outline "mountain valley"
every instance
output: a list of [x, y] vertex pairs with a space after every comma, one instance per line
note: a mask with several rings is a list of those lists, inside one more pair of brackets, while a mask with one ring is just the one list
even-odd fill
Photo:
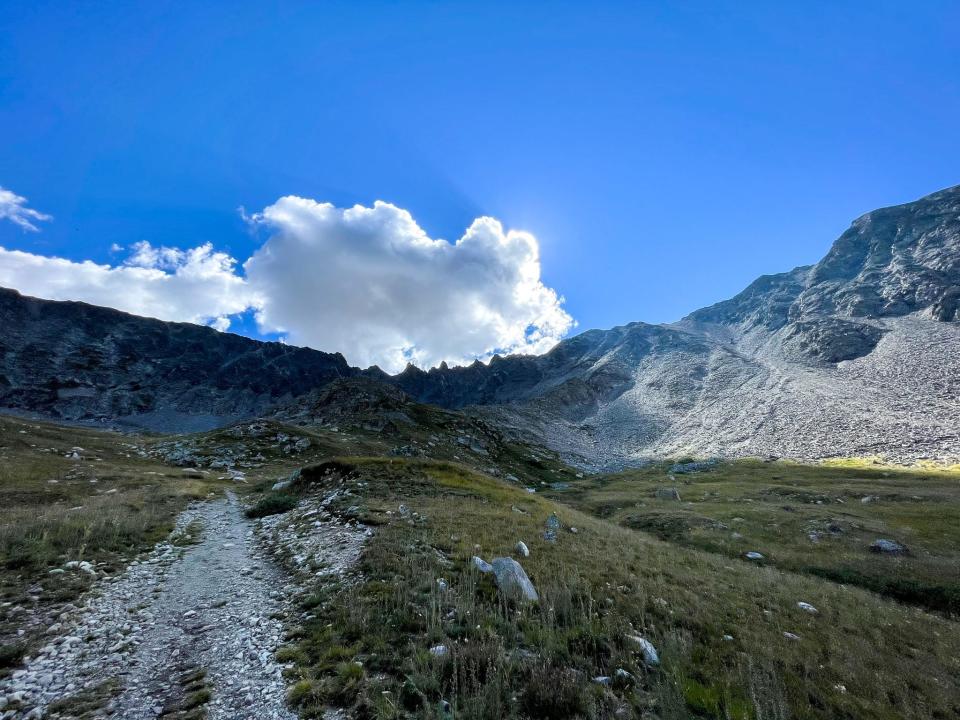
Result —
[[819, 264], [760, 279], [738, 295], [666, 326], [639, 323], [574, 335], [541, 356], [500, 356], [465, 367], [409, 368], [397, 375], [351, 367], [343, 356], [145, 318], [75, 302], [51, 302], [0, 289], [0, 715], [3, 720], [310, 718], [518, 718], [804, 720], [960, 718], [960, 424], [960, 187], [859, 218]]

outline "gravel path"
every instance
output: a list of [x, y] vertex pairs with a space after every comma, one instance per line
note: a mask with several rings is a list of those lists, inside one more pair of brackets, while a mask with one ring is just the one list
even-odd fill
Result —
[[160, 543], [150, 555], [104, 585], [100, 593], [87, 598], [87, 606], [68, 612], [50, 630], [50, 642], [0, 687], [1, 718], [68, 718], [102, 704], [93, 716], [132, 719], [185, 716], [208, 699], [206, 709], [209, 720], [253, 718], [260, 720], [293, 720], [296, 716], [284, 706], [285, 685], [274, 652], [282, 640], [283, 598], [293, 594], [286, 575], [269, 560], [254, 536], [252, 525], [243, 518], [238, 500], [233, 497], [194, 505], [180, 516], [174, 536], [201, 531], [197, 543], [181, 549], [170, 542]]

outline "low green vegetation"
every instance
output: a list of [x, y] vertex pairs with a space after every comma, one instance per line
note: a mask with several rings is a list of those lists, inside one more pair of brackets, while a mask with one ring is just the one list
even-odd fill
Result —
[[[899, 604], [871, 592], [804, 573], [789, 572], [675, 542], [671, 522], [662, 533], [633, 530], [620, 522], [623, 509], [591, 503], [590, 492], [618, 482], [629, 486], [625, 476], [585, 482], [571, 493], [589, 513], [453, 463], [416, 459], [346, 459], [303, 474], [296, 489], [348, 489], [336, 510], [377, 528], [362, 557], [359, 580], [344, 587], [320, 583], [303, 604], [313, 617], [297, 629], [281, 656], [292, 662], [290, 699], [306, 717], [319, 717], [327, 705], [347, 706], [356, 717], [559, 718], [906, 718], [955, 717], [960, 703], [960, 633], [954, 620]], [[512, 556], [519, 559], [539, 592], [540, 602], [521, 604], [505, 601], [487, 574], [476, 572], [471, 557]], [[648, 639], [660, 652], [660, 666], [646, 664], [633, 637]], [[544, 538], [545, 522], [554, 513], [563, 524], [554, 543]], [[518, 540], [530, 547], [528, 559], [514, 552]]]
[[119, 689], [119, 683], [114, 679], [109, 679], [93, 687], [82, 690], [68, 698], [54, 702], [49, 708], [50, 714], [62, 714], [68, 717], [87, 718], [96, 717], [96, 713], [101, 712], [103, 707], [108, 701]]
[[267, 494], [246, 510], [245, 514], [249, 518], [255, 519], [286, 512], [297, 506], [297, 497], [287, 493], [274, 491]]
[[[230, 489], [246, 496], [250, 518], [291, 511], [306, 494], [339, 492], [329, 511], [373, 529], [351, 580], [340, 584], [319, 577], [299, 601], [305, 614], [278, 655], [288, 668], [289, 700], [304, 717], [321, 717], [330, 706], [345, 707], [356, 718], [713, 718], [726, 720], [960, 718], [960, 633], [957, 625], [960, 552], [960, 473], [939, 468], [895, 469], [852, 460], [819, 465], [741, 461], [671, 476], [669, 462], [619, 473], [582, 477], [547, 451], [506, 440], [467, 420], [417, 407], [406, 412], [414, 421], [383, 430], [301, 427], [266, 421], [178, 438], [144, 438], [0, 418], [0, 673], [17, 664], [46, 625], [25, 626], [23, 608], [36, 618], [91, 586], [90, 575], [65, 569], [68, 563], [89, 562], [99, 575], [114, 574], [139, 552], [170, 533], [175, 516], [188, 502]], [[472, 557], [512, 556], [521, 563], [540, 595], [537, 603], [508, 602]], [[212, 691], [201, 670], [185, 667], [176, 712], [201, 718]], [[900, 555], [871, 552], [876, 539], [890, 539], [906, 548]], [[77, 707], [96, 706], [112, 688], [74, 697]], [[186, 527], [173, 541], [186, 547], [200, 535], [200, 527]], [[658, 665], [645, 660], [638, 638], [649, 640], [659, 653]], [[549, 517], [561, 523], [553, 542], [545, 534]], [[274, 492], [274, 482], [290, 478], [291, 486]], [[529, 558], [516, 551], [519, 540], [529, 548]], [[183, 458], [159, 460], [172, 450]]]
[[[747, 460], [721, 464], [690, 474], [670, 473], [671, 463], [573, 481], [567, 491], [551, 493], [555, 498], [608, 521], [657, 536], [672, 543], [739, 559], [750, 551], [763, 554], [763, 564], [857, 586], [906, 602], [955, 616], [960, 613], [960, 473], [955, 469], [935, 468], [907, 469], [881, 466], [868, 461], [836, 461], [822, 465]], [[877, 539], [889, 539], [904, 546], [904, 553], [889, 554], [872, 551], [871, 546]], [[664, 497], [663, 489], [677, 489], [680, 500]]]

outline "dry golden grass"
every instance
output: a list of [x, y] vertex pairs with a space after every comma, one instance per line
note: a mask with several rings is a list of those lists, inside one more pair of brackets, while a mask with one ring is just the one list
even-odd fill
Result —
[[177, 513], [191, 500], [204, 498], [223, 484], [191, 476], [178, 469], [164, 466], [140, 454], [141, 438], [0, 416], [0, 626], [2, 665], [9, 666], [28, 650], [41, 628], [38, 621], [89, 587], [91, 578], [83, 572], [59, 572], [68, 561], [91, 562], [102, 573], [113, 573], [127, 560], [170, 533]]

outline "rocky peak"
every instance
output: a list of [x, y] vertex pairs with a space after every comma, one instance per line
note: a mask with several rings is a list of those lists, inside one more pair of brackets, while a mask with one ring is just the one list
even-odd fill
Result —
[[925, 310], [935, 319], [949, 321], [957, 319], [957, 299], [960, 294], [960, 185], [903, 205], [880, 209], [863, 215], [837, 240], [824, 258], [811, 269], [807, 287], [798, 299], [797, 315], [803, 317], [814, 315], [836, 315], [865, 318], [900, 316]]

